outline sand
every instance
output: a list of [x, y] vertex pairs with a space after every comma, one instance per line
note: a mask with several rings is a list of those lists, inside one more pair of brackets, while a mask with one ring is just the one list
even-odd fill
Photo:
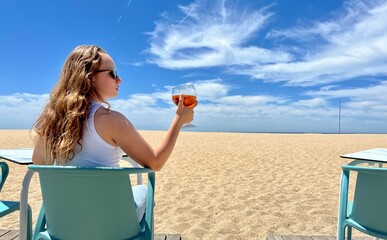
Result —
[[[339, 155], [371, 148], [387, 146], [387, 135], [383, 134], [265, 134], [233, 133], [204, 133], [182, 132], [173, 153], [163, 169], [156, 174], [156, 182], [155, 233], [179, 233], [185, 239], [265, 239], [269, 232], [277, 234], [318, 235], [336, 235], [339, 186], [341, 170], [340, 166], [348, 162]], [[9, 163], [10, 175], [0, 194], [1, 199], [18, 200], [23, 177], [27, 167]], [[33, 147], [28, 130], [0, 130], [0, 148]], [[36, 219], [41, 199], [38, 181], [36, 175], [32, 181], [29, 200], [33, 210], [33, 219]], [[0, 219], [0, 229], [18, 229], [19, 212], [16, 212]], [[140, 131], [152, 145], [156, 145], [164, 133], [155, 131]]]

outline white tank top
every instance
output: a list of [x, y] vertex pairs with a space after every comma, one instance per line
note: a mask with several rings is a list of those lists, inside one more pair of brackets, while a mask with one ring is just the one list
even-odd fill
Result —
[[95, 128], [94, 121], [94, 117], [97, 110], [101, 107], [104, 107], [100, 103], [94, 102], [91, 104], [88, 116], [85, 122], [83, 136], [81, 142], [82, 148], [78, 145], [76, 149], [75, 155], [73, 159], [66, 165], [73, 166], [96, 167], [96, 166], [113, 167], [118, 167], [120, 158], [124, 152], [118, 147], [110, 144], [103, 140], [98, 134]]

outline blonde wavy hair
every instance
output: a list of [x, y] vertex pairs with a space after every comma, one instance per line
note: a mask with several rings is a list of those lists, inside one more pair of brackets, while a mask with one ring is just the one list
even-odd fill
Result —
[[87, 117], [88, 111], [93, 100], [98, 100], [104, 102], [98, 94], [94, 85], [92, 77], [94, 72], [99, 69], [101, 58], [101, 53], [107, 53], [103, 49], [97, 46], [77, 46], [68, 56], [63, 66], [58, 82], [51, 92], [49, 100], [42, 113], [35, 123], [33, 127], [37, 134], [37, 141], [41, 142], [45, 150], [47, 159], [50, 164], [65, 164], [73, 158], [75, 154], [77, 144], [81, 145], [81, 141], [83, 134], [84, 123]]

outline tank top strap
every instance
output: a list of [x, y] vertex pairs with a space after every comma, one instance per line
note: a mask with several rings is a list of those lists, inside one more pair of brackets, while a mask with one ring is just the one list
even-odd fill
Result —
[[99, 103], [95, 101], [93, 101], [90, 107], [89, 111], [88, 115], [89, 113], [89, 118], [93, 118], [95, 114], [95, 113], [102, 105]]

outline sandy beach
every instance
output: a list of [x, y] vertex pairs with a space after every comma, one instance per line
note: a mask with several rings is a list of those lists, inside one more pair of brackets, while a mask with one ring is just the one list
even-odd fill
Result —
[[[387, 134], [254, 134], [246, 133], [204, 133], [182, 132], [172, 155], [162, 170], [156, 174], [156, 182], [155, 233], [179, 233], [185, 239], [265, 239], [269, 232], [278, 234], [317, 235], [336, 235], [339, 183], [341, 166], [349, 161], [339, 157], [343, 154], [378, 147], [387, 147]], [[0, 199], [19, 200], [22, 179], [27, 167], [8, 162], [10, 169], [9, 177], [0, 194]], [[0, 130], [0, 149], [32, 147], [32, 141], [27, 130]], [[35, 175], [31, 184], [29, 200], [33, 210], [33, 219], [36, 219], [41, 201], [38, 179]], [[0, 219], [0, 229], [19, 229], [19, 213], [16, 212]], [[156, 145], [164, 133], [155, 131], [140, 131], [152, 145]], [[121, 162], [125, 166], [127, 162]]]

